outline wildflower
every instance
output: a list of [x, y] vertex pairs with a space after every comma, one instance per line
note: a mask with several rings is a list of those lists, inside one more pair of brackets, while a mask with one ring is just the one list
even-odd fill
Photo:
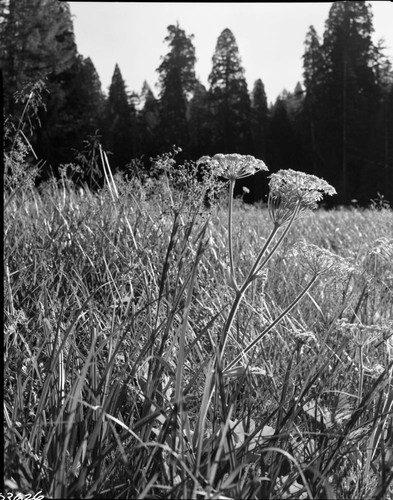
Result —
[[354, 323], [349, 322], [347, 318], [343, 318], [337, 321], [337, 324], [341, 332], [346, 333], [354, 343], [358, 345], [364, 346], [380, 339], [389, 340], [389, 334], [392, 339], [393, 325], [393, 321], [386, 321], [379, 325], [374, 324], [372, 325], [365, 325], [360, 322]]
[[253, 175], [257, 172], [263, 170], [268, 171], [268, 168], [264, 162], [255, 158], [254, 156], [248, 155], [242, 155], [234, 153], [235, 154], [217, 154], [212, 157], [206, 156], [201, 157], [197, 162], [197, 164], [203, 163], [207, 163], [216, 168], [217, 174], [231, 181], [232, 181]]
[[374, 245], [370, 253], [371, 254], [379, 255], [382, 259], [388, 261], [386, 262], [391, 262], [391, 259], [393, 259], [393, 238], [381, 237], [374, 242]]
[[313, 209], [317, 208], [317, 202], [321, 200], [324, 194], [331, 195], [336, 194], [336, 190], [324, 180], [315, 176], [295, 171], [291, 169], [278, 171], [270, 176], [268, 206], [269, 215], [274, 224], [278, 226], [288, 223], [297, 208], [299, 214], [308, 209]]
[[358, 270], [347, 260], [340, 256], [318, 246], [313, 244], [308, 244], [303, 241], [298, 241], [292, 249], [292, 253], [299, 258], [299, 263], [315, 276], [329, 272], [333, 272], [336, 274], [349, 274], [354, 273]]

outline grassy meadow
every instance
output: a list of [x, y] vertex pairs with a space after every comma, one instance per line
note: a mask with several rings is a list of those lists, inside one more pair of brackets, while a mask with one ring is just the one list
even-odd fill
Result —
[[125, 179], [111, 175], [102, 155], [106, 183], [98, 192], [76, 188], [64, 178], [37, 188], [24, 179], [16, 156], [9, 163], [9, 174], [15, 176], [5, 193], [4, 234], [4, 430], [6, 491], [21, 495], [41, 493], [49, 498], [248, 499], [393, 499], [393, 214], [390, 208], [317, 210], [306, 196], [327, 191], [318, 184], [296, 192], [297, 177], [289, 173], [283, 184], [272, 185], [269, 205], [251, 206], [231, 197], [232, 175], [221, 190], [212, 176], [197, 180], [190, 166], [176, 177], [170, 155], [157, 162], [163, 174], [155, 180]]

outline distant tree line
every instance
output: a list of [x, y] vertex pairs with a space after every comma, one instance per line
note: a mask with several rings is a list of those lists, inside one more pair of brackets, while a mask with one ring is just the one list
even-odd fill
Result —
[[[44, 78], [46, 89], [33, 117], [41, 126], [34, 126], [30, 140], [38, 156], [47, 160], [47, 171], [43, 174], [57, 173], [59, 166], [75, 161], [86, 144], [86, 139], [99, 141], [108, 152], [112, 168], [126, 169], [136, 158], [148, 172], [151, 157], [170, 150], [174, 144], [182, 149], [180, 160], [193, 159], [219, 152], [249, 154], [264, 160], [272, 172], [287, 167], [320, 176], [334, 185], [339, 193], [336, 202], [347, 203], [354, 199], [364, 204], [379, 192], [389, 199], [393, 190], [393, 73], [390, 60], [385, 56], [382, 44], [375, 45], [371, 37], [373, 30], [371, 6], [361, 1], [337, 1], [332, 4], [321, 40], [312, 25], [306, 35], [303, 60], [304, 82], [297, 84], [293, 92], [283, 91], [274, 104], [268, 104], [263, 82], [259, 78], [249, 92], [235, 37], [229, 29], [224, 29], [217, 40], [207, 89], [195, 76], [196, 55], [193, 40], [178, 24], [168, 26], [165, 41], [169, 48], [158, 69], [158, 93], [157, 98], [146, 81], [140, 93], [128, 92], [118, 64], [116, 64], [108, 95], [103, 94], [98, 75], [91, 60], [78, 54], [68, 2], [54, 0], [0, 0], [0, 62], [4, 77], [4, 117], [11, 115], [17, 122], [26, 104], [16, 98], [24, 85]], [[263, 175], [244, 182], [250, 191], [245, 201], [260, 200], [265, 191]]]

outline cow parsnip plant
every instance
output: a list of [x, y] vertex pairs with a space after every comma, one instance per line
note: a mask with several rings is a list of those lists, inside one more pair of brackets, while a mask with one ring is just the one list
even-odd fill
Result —
[[[5, 485], [9, 493], [38, 493], [54, 498], [363, 498], [390, 498], [392, 475], [392, 308], [391, 211], [383, 209], [376, 220], [372, 211], [313, 211], [324, 195], [334, 195], [334, 188], [318, 177], [286, 169], [270, 175], [268, 207], [248, 207], [233, 199], [235, 180], [268, 169], [264, 163], [250, 156], [218, 154], [187, 165], [176, 165], [175, 152], [155, 159], [157, 179], [126, 180], [112, 174], [104, 151], [99, 151], [107, 187], [97, 193], [74, 189], [71, 183], [49, 183], [39, 192], [29, 187], [29, 198], [22, 187], [6, 201], [4, 246], [5, 280], [5, 377], [4, 400], [5, 432]], [[228, 185], [227, 203], [220, 193], [223, 181]]]

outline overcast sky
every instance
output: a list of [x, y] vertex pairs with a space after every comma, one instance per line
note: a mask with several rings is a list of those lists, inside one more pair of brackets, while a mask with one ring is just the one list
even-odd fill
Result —
[[[229, 28], [235, 36], [250, 92], [256, 79], [261, 78], [265, 86], [268, 101], [273, 102], [284, 88], [292, 92], [297, 82], [302, 82], [302, 56], [304, 52], [304, 42], [309, 26], [313, 24], [321, 38], [332, 2], [286, 3], [241, 3], [109, 2], [70, 2], [75, 35], [79, 53], [92, 59], [101, 80], [103, 90], [107, 92], [113, 73], [115, 64], [118, 63], [128, 90], [140, 93], [144, 80], [148, 82], [156, 96], [157, 70], [163, 56], [169, 51], [164, 39], [167, 34], [167, 26], [178, 22], [187, 35], [193, 34], [197, 60], [195, 68], [197, 76], [204, 85], [208, 87], [208, 76], [212, 68], [212, 58], [218, 37], [225, 28]], [[393, 60], [393, 3], [388, 1], [372, 1], [374, 32], [374, 43], [383, 37], [387, 48], [386, 52]]]

